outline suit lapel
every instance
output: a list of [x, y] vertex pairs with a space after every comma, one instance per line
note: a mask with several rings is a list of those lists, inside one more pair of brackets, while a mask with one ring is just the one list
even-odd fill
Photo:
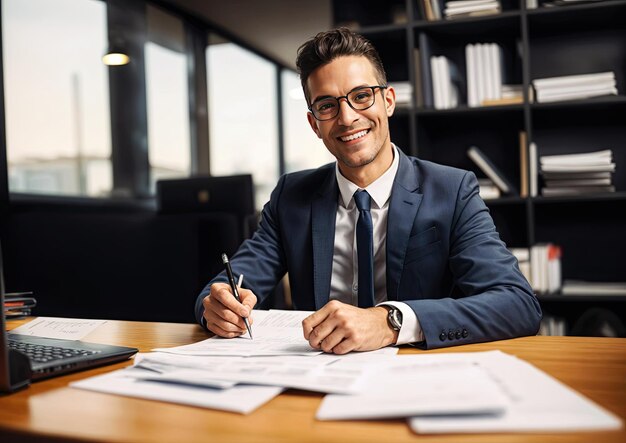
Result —
[[393, 185], [388, 215], [386, 243], [386, 270], [387, 296], [389, 300], [398, 300], [398, 288], [408, 242], [413, 224], [423, 196], [419, 187], [419, 178], [414, 166], [410, 160], [399, 150], [400, 154], [398, 171]]
[[338, 201], [338, 186], [336, 182], [334, 167], [329, 173], [312, 202], [312, 232], [314, 293], [315, 297], [316, 311], [328, 302], [329, 298], [333, 259], [336, 216]]

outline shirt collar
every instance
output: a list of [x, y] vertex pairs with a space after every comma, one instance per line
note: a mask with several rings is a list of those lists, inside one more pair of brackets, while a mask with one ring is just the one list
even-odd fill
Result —
[[[370, 194], [370, 195], [375, 206], [379, 209], [383, 207], [390, 198], [394, 180], [398, 169], [399, 161], [399, 154], [397, 151], [398, 148], [392, 143], [393, 153], [393, 160], [391, 166], [377, 179], [364, 189]], [[360, 189], [357, 185], [353, 183], [343, 176], [340, 171], [336, 162], [336, 177], [341, 196], [340, 201], [344, 207], [349, 208], [354, 206], [353, 196], [356, 191]]]

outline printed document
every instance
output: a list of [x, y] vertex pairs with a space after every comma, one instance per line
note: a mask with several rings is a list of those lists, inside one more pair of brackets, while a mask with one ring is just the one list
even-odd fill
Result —
[[590, 431], [619, 429], [622, 425], [620, 419], [583, 396], [527, 362], [510, 355], [502, 353], [481, 361], [481, 366], [489, 373], [491, 378], [499, 385], [503, 393], [509, 399], [505, 413], [497, 416], [457, 416], [417, 417], [410, 419], [409, 423], [414, 432], [431, 434], [446, 433], [561, 432]]
[[[379, 361], [376, 368], [362, 381], [366, 389], [355, 395], [326, 395], [317, 413], [317, 418], [321, 420], [340, 420], [408, 417], [417, 415], [448, 414], [491, 414], [495, 415], [503, 413], [507, 405], [507, 400], [497, 385], [479, 365], [481, 353], [458, 353], [452, 354], [417, 355], [399, 356]], [[347, 362], [339, 365], [346, 367], [363, 364], [358, 362]]]
[[226, 357], [177, 355], [158, 352], [145, 354], [140, 354], [135, 357], [135, 367], [149, 369], [141, 378], [145, 380], [159, 380], [214, 387], [226, 387], [225, 383], [239, 383], [277, 386], [300, 389], [316, 392], [333, 393], [353, 393], [363, 390], [362, 380], [370, 369], [366, 364], [348, 366], [333, 364], [340, 360], [304, 356], [258, 357]]
[[304, 338], [301, 323], [312, 312], [302, 311], [291, 311], [272, 310], [268, 311], [253, 311], [252, 316], [254, 320], [252, 327], [254, 340], [250, 339], [248, 334], [232, 339], [227, 339], [215, 337], [196, 343], [172, 348], [157, 348], [152, 351], [164, 352], [181, 355], [212, 356], [267, 356], [290, 355], [318, 355], [323, 352], [312, 348]]
[[250, 413], [282, 392], [283, 388], [270, 386], [236, 386], [229, 389], [219, 389], [198, 386], [142, 380], [140, 377], [150, 370], [132, 367], [70, 383], [71, 387], [75, 388], [139, 398], [224, 410], [244, 414]]
[[75, 340], [79, 340], [87, 335], [106, 322], [106, 320], [76, 319], [70, 318], [43, 317], [39, 317], [31, 321], [12, 330], [11, 333], [16, 334], [56, 339]]

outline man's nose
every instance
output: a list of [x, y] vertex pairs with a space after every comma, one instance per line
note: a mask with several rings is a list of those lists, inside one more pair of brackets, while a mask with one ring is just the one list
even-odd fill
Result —
[[355, 121], [359, 119], [360, 114], [351, 107], [346, 98], [339, 99], [339, 104], [338, 123], [343, 126], [351, 126]]

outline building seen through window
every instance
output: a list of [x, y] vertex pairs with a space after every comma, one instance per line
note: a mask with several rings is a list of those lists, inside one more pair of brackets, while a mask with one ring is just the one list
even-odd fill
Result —
[[233, 43], [211, 35], [206, 51], [208, 86], [210, 154], [210, 167], [212, 175], [252, 174], [255, 185], [256, 204], [259, 209], [268, 200], [270, 194], [277, 181], [279, 168], [278, 151], [276, 68], [274, 64]]
[[281, 74], [282, 80], [282, 90], [284, 140], [285, 162], [285, 172], [291, 172], [318, 167], [335, 160], [319, 138], [314, 133], [307, 120], [307, 105], [298, 75], [294, 71], [283, 70]]
[[148, 6], [147, 11], [148, 39], [145, 46], [145, 59], [148, 132], [148, 151], [150, 167], [150, 185], [153, 193], [157, 179], [176, 178], [189, 176], [191, 169], [189, 94], [184, 29], [182, 20], [157, 8]]
[[2, 15], [5, 110], [9, 187], [11, 192], [98, 196], [107, 195], [112, 186], [109, 98], [107, 67], [100, 60], [107, 47], [107, 26], [106, 3], [94, 0], [2, 0]]

